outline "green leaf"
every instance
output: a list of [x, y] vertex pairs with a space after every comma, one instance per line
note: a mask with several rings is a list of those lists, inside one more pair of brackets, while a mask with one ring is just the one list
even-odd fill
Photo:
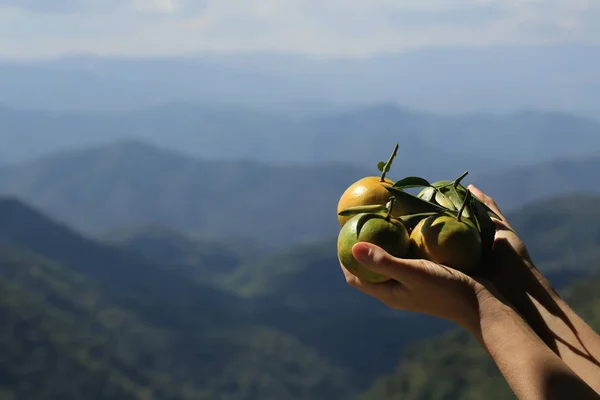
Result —
[[439, 212], [427, 212], [425, 213], [419, 213], [401, 216], [399, 219], [410, 224], [416, 220], [420, 220], [434, 215], [438, 215], [441, 213]]
[[424, 189], [416, 196], [426, 201], [431, 202], [434, 197], [436, 190], [434, 187], [429, 187]]
[[477, 229], [480, 233], [481, 235], [481, 227], [479, 223], [479, 222], [475, 216], [474, 208], [473, 203], [473, 197], [475, 196], [472, 196], [470, 201], [468, 205], [467, 203], [467, 209], [468, 207], [470, 217], [468, 219], [475, 225]]
[[392, 153], [387, 161], [388, 162], [379, 162], [378, 164], [378, 168], [382, 173], [382, 179], [384, 178], [386, 173], [390, 171], [393, 162], [397, 154], [397, 153], [399, 146], [400, 145], [396, 144]]
[[386, 205], [367, 205], [365, 206], [359, 206], [351, 207], [347, 209], [343, 210], [338, 213], [339, 216], [351, 216], [363, 213], [376, 213], [381, 212], [387, 210]]
[[431, 185], [426, 179], [419, 177], [410, 176], [412, 177], [406, 177], [394, 183], [393, 187], [402, 189], [409, 188], [426, 187], [430, 187]]
[[502, 218], [495, 213], [495, 212], [491, 210], [484, 204], [485, 207], [488, 208], [488, 215], [492, 218], [498, 219], [498, 220], [502, 221]]
[[[460, 186], [451, 186], [448, 191], [447, 195], [450, 199], [458, 211], [462, 206], [463, 202], [464, 202], [467, 195], [467, 189]], [[470, 218], [472, 214], [468, 208], [465, 208], [462, 215], [467, 218]]]
[[477, 196], [471, 196], [471, 204], [475, 221], [479, 228], [482, 240], [483, 254], [484, 260], [490, 257], [492, 252], [496, 229], [494, 222], [491, 219], [484, 204], [475, 197]]
[[477, 203], [486, 210], [487, 210], [488, 216], [495, 218], [501, 221], [502, 221], [502, 218], [499, 216], [484, 203], [478, 198], [476, 196], [472, 196]]
[[402, 190], [386, 184], [382, 184], [385, 188], [395, 196], [398, 203], [402, 205], [402, 208], [410, 210], [410, 212], [415, 213], [432, 212], [447, 211], [447, 209], [440, 206], [436, 204], [422, 199], [416, 196]]
[[435, 195], [435, 202], [441, 206], [454, 211], [457, 211], [458, 209], [453, 201], [441, 191], [437, 191]]
[[438, 181], [431, 184], [432, 187], [439, 190], [450, 186], [453, 185], [453, 181], [450, 181], [444, 180], [442, 181]]
[[455, 185], [459, 185], [463, 179], [467, 176], [469, 172], [467, 171], [465, 171], [465, 172], [455, 179], [453, 182]]

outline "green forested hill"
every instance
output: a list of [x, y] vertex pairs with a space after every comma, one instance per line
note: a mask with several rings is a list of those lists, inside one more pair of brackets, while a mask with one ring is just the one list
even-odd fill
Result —
[[[312, 345], [330, 358], [356, 372], [361, 383], [368, 384], [372, 378], [393, 368], [406, 343], [435, 335], [451, 326], [447, 323], [430, 318], [392, 311], [377, 301], [349, 287], [345, 282], [337, 264], [335, 240], [307, 242], [256, 260], [248, 259], [228, 274], [222, 275], [215, 281], [219, 286], [256, 304], [261, 312], [253, 316], [266, 324], [276, 326]], [[577, 277], [592, 270], [594, 258], [600, 260], [600, 237], [595, 234], [600, 218], [595, 208], [600, 199], [594, 196], [567, 196], [546, 200], [512, 213], [507, 217], [528, 244], [530, 250], [540, 267], [558, 288], [562, 287]], [[553, 258], [565, 262], [566, 269], [559, 263], [553, 262]], [[152, 250], [148, 245], [140, 249]], [[136, 241], [130, 237], [128, 243]]]
[[231, 237], [226, 240], [200, 238], [163, 226], [150, 225], [110, 232], [103, 237], [105, 243], [121, 246], [139, 254], [157, 263], [171, 266], [197, 281], [203, 283], [214, 283], [219, 279], [230, 275], [249, 260], [260, 259], [275, 250], [266, 244], [253, 242], [250, 238], [241, 238]]
[[600, 207], [600, 196], [572, 195], [567, 196], [563, 195], [528, 205], [506, 217], [513, 227], [525, 241], [538, 267], [545, 272], [595, 271], [600, 263]]
[[[214, 284], [230, 293], [243, 299], [245, 309], [252, 309], [248, 320], [270, 326], [295, 337], [313, 348], [336, 364], [342, 366], [353, 373], [353, 381], [363, 387], [395, 365], [403, 346], [413, 340], [433, 335], [451, 326], [444, 321], [392, 311], [381, 303], [358, 292], [347, 285], [338, 266], [334, 240], [301, 244], [262, 258], [252, 258], [251, 253], [238, 265], [240, 260], [237, 246], [228, 247], [222, 244], [211, 248], [210, 242], [192, 239], [188, 236], [162, 233], [167, 240], [148, 240], [164, 236], [160, 232], [138, 231], [125, 235], [123, 245], [149, 256], [156, 256], [160, 263], [170, 268], [165, 257], [167, 253], [177, 262], [194, 254], [215, 254], [219, 260], [229, 260], [235, 264], [219, 264], [214, 257], [198, 258], [199, 263], [194, 267], [189, 265], [179, 270], [201, 283], [203, 277], [213, 277]], [[232, 270], [230, 274], [222, 274], [223, 270]], [[365, 347], [365, 342], [373, 344]]]
[[[12, 393], [14, 398], [75, 399], [261, 399], [350, 399], [370, 386], [375, 379], [392, 370], [404, 351], [401, 386], [420, 399], [423, 390], [468, 390], [451, 386], [460, 381], [472, 382], [455, 374], [473, 364], [472, 377], [484, 375], [488, 367], [477, 348], [468, 347], [468, 339], [457, 332], [417, 349], [408, 344], [437, 335], [451, 327], [449, 323], [417, 315], [395, 312], [349, 287], [338, 268], [334, 240], [307, 243], [263, 257], [253, 245], [219, 246], [170, 231], [139, 231], [112, 237], [111, 243], [92, 241], [14, 198], [0, 199], [0, 310], [5, 322], [0, 329], [0, 395]], [[600, 241], [593, 227], [600, 226], [600, 219], [594, 212], [596, 198], [573, 197], [547, 201], [509, 216], [530, 246], [535, 257], [543, 257], [550, 246], [556, 259], [569, 259], [556, 249], [571, 249], [571, 254], [584, 256], [571, 259], [579, 274], [591, 271], [591, 264], [579, 265], [582, 260], [593, 260]], [[576, 273], [560, 271], [560, 281], [567, 284]], [[548, 259], [541, 264], [551, 272], [560, 270]], [[586, 286], [572, 295], [583, 296], [591, 290]], [[397, 391], [395, 378], [382, 381]], [[590, 303], [583, 297], [577, 303], [588, 308]], [[548, 215], [558, 215], [553, 224], [548, 223]], [[476, 394], [483, 386], [469, 386]], [[474, 379], [482, 385], [488, 380]]]
[[215, 289], [190, 282], [173, 271], [117, 249], [96, 244], [58, 225], [15, 200], [0, 201], [0, 306], [3, 319], [0, 348], [0, 389], [19, 398], [70, 399], [254, 399], [269, 398], [292, 399], [317, 399], [352, 393], [354, 389], [349, 370], [330, 361], [316, 350], [293, 336], [255, 322], [237, 298]]

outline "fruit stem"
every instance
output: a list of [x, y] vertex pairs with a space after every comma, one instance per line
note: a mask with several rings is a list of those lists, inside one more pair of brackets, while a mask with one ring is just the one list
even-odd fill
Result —
[[460, 209], [459, 210], [457, 215], [457, 219], [460, 223], [462, 215], [467, 204], [470, 200], [471, 196], [471, 194], [470, 190], [467, 189], [467, 192], [463, 202]]
[[463, 174], [454, 180], [453, 184], [455, 188], [458, 187], [458, 186], [463, 179], [467, 176], [469, 172], [467, 171], [466, 170]]
[[385, 177], [387, 173], [389, 167], [393, 161], [393, 160], [396, 156], [399, 146], [397, 143], [394, 148], [393, 152], [387, 161], [383, 168], [383, 170], [380, 181], [383, 182], [385, 181]]
[[389, 219], [390, 219], [394, 204], [396, 200], [397, 199], [393, 196], [391, 196], [388, 205], [389, 203], [388, 211], [386, 215], [385, 219], [389, 221]]

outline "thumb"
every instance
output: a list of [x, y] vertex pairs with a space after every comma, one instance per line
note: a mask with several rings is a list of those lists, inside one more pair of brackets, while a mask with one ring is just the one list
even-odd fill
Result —
[[367, 242], [359, 242], [353, 246], [352, 251], [354, 258], [364, 266], [380, 274], [401, 282], [407, 280], [416, 273], [422, 270], [421, 260], [403, 259], [395, 257], [380, 247]]

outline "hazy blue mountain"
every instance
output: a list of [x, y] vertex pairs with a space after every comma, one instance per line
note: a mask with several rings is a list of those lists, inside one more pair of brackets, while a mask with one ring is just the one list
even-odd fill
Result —
[[503, 209], [510, 209], [551, 197], [558, 196], [564, 193], [591, 193], [600, 194], [600, 155], [568, 159], [562, 157], [556, 160], [535, 165], [520, 167], [482, 176], [474, 182], [479, 188], [489, 193]]
[[0, 173], [0, 193], [14, 194], [76, 228], [86, 232], [101, 234], [109, 230], [141, 225], [155, 224], [173, 227], [179, 230], [211, 237], [236, 236], [279, 245], [306, 238], [333, 234], [338, 228], [335, 212], [339, 196], [347, 186], [363, 174], [361, 169], [335, 164], [320, 166], [271, 166], [254, 162], [242, 162], [230, 163], [201, 161], [136, 142], [123, 142], [114, 145], [75, 152], [58, 154], [30, 164], [2, 169]]
[[3, 294], [0, 306], [4, 320], [0, 346], [3, 350], [0, 366], [4, 391], [19, 397], [57, 398], [61, 395], [74, 400], [90, 393], [91, 398], [142, 399], [153, 393], [157, 397], [206, 399], [223, 398], [239, 399], [280, 398], [328, 398], [351, 393], [354, 386], [350, 377], [353, 371], [344, 366], [335, 365], [312, 347], [272, 326], [261, 325], [261, 317], [250, 303], [219, 290], [190, 280], [188, 270], [182, 271], [174, 265], [156, 263], [117, 247], [96, 243], [63, 226], [15, 199], [1, 199], [0, 206], [0, 284]]
[[[226, 162], [203, 161], [134, 141], [126, 141], [79, 151], [61, 152], [31, 163], [0, 168], [0, 193], [16, 195], [79, 230], [95, 235], [102, 235], [109, 231], [147, 225], [159, 225], [208, 239], [225, 237], [250, 238], [252, 242], [264, 243], [268, 246], [277, 246], [308, 239], [334, 236], [338, 230], [335, 212], [338, 199], [347, 186], [362, 176], [373, 174], [377, 170], [332, 163], [313, 166], [291, 165], [269, 165], [250, 161]], [[566, 193], [598, 193], [598, 178], [593, 175], [600, 167], [600, 159], [594, 157], [552, 162], [516, 169], [487, 178], [481, 183], [469, 175], [464, 183], [474, 181], [498, 201], [505, 211], [544, 197]], [[390, 178], [411, 175], [395, 164]], [[459, 175], [448, 172], [437, 179], [447, 179]]]
[[0, 138], [3, 144], [0, 155], [5, 162], [29, 161], [55, 151], [79, 149], [106, 144], [121, 140], [140, 140], [207, 160], [220, 161], [253, 161], [282, 164], [344, 163], [372, 168], [379, 161], [387, 158], [396, 142], [401, 145], [394, 172], [404, 175], [422, 175], [433, 179], [442, 174], [457, 175], [468, 169], [475, 175], [493, 172], [518, 165], [533, 164], [561, 157], [575, 157], [592, 155], [600, 145], [600, 122], [567, 114], [534, 112], [519, 112], [499, 116], [487, 114], [452, 117], [445, 117], [399, 108], [389, 103], [379, 103], [368, 106], [302, 118], [287, 117], [240, 108], [215, 106], [205, 107], [178, 103], [140, 110], [115, 113], [81, 113], [0, 109], [0, 123], [3, 127]]
[[301, 114], [309, 109], [302, 104], [321, 103], [345, 106], [385, 101], [392, 101], [414, 108], [437, 112], [507, 112], [525, 108], [555, 110], [596, 116], [600, 114], [598, 93], [600, 62], [600, 47], [596, 45], [563, 44], [548, 46], [495, 46], [483, 48], [450, 47], [425, 49], [365, 58], [330, 58], [283, 54], [268, 54], [202, 55], [170, 58], [110, 58], [79, 56], [27, 63], [4, 61], [0, 66], [0, 101], [17, 107], [65, 109], [118, 109], [150, 106], [165, 102], [191, 102], [209, 104], [233, 104], [273, 109], [292, 104]]

